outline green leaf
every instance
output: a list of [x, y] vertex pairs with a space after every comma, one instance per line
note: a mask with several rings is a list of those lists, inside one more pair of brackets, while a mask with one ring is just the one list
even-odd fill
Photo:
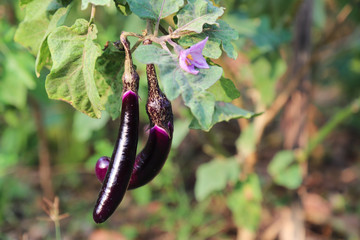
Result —
[[232, 213], [236, 225], [241, 226], [253, 232], [255, 232], [258, 227], [260, 222], [261, 212], [262, 206], [261, 208], [262, 196], [261, 187], [259, 179], [256, 174], [250, 174], [248, 178], [237, 187], [228, 197], [227, 203]]
[[20, 6], [23, 7], [33, 1], [34, 0], [20, 0]]
[[27, 93], [27, 89], [25, 85], [21, 83], [18, 82], [19, 79], [11, 77], [11, 74], [7, 73], [3, 77], [0, 82], [0, 102], [14, 106], [20, 109], [24, 107], [25, 107], [26, 103]]
[[216, 191], [224, 190], [224, 189], [229, 181], [235, 182], [237, 180], [239, 173], [239, 165], [236, 160], [232, 158], [233, 159], [221, 160], [213, 160], [207, 163], [202, 164], [197, 170], [196, 174], [195, 195], [196, 199], [199, 201], [203, 200], [212, 193]]
[[49, 24], [45, 34], [42, 41], [36, 58], [35, 67], [36, 74], [39, 78], [41, 69], [46, 65], [50, 65], [52, 64], [51, 59], [51, 57], [47, 42], [48, 35], [59, 26], [62, 25], [68, 13], [69, 13], [70, 7], [66, 7], [68, 8], [61, 8], [56, 11]]
[[[203, 55], [210, 58], [216, 59], [220, 57], [222, 53], [220, 46], [221, 40], [220, 40], [216, 38], [211, 38], [209, 37], [207, 42], [203, 49]], [[190, 35], [186, 35], [182, 37], [179, 41], [179, 44], [185, 47], [189, 47], [205, 39], [206, 38], [206, 34], [204, 33], [200, 33], [202, 34]]]
[[133, 12], [130, 9], [130, 7], [127, 1], [125, 0], [114, 0], [115, 5], [119, 12], [120, 12], [124, 15], [127, 16], [131, 14]]
[[135, 52], [134, 55], [139, 61], [145, 64], [153, 63], [159, 65], [160, 71], [160, 77], [165, 93], [170, 100], [173, 100], [181, 94], [186, 106], [190, 107], [192, 113], [199, 122], [201, 128], [208, 129], [211, 122], [211, 116], [213, 115], [215, 100], [214, 96], [211, 93], [204, 91], [213, 85], [222, 75], [222, 69], [217, 66], [212, 66], [208, 69], [199, 69], [199, 74], [195, 75], [187, 73], [178, 66], [178, 61], [177, 57], [172, 55], [164, 50], [152, 45], [148, 45], [146, 46], [139, 46]]
[[160, 18], [164, 18], [178, 11], [180, 7], [184, 4], [184, 0], [164, 0], [151, 0], [144, 1], [142, 0], [127, 0], [128, 3], [132, 12], [141, 18], [146, 19], [148, 19], [157, 20], [160, 14], [162, 5], [164, 1], [164, 3], [163, 10]]
[[197, 33], [201, 33], [203, 29], [203, 25], [207, 23], [208, 24], [217, 24], [216, 21], [219, 17], [223, 15], [224, 11], [224, 8], [219, 8], [214, 6], [211, 1], [205, 0], [188, 0], [188, 4], [183, 8], [179, 12], [177, 16], [178, 20], [177, 24], [178, 28], [175, 32], [188, 31], [192, 31]]
[[[235, 31], [239, 33], [240, 38], [237, 42], [239, 48], [244, 48], [248, 45], [245, 39], [251, 39], [256, 46], [256, 48], [251, 48], [253, 52], [255, 49], [256, 53], [255, 58], [270, 51], [275, 51], [282, 44], [289, 42], [291, 39], [291, 33], [286, 29], [278, 27], [273, 28], [270, 23], [269, 17], [263, 15], [261, 18], [254, 18], [247, 15], [243, 13], [235, 13], [229, 14], [224, 17], [227, 23], [232, 23], [233, 28], [235, 28]], [[243, 45], [247, 44], [246, 46]]]
[[189, 129], [188, 127], [190, 122], [187, 117], [182, 119], [174, 119], [174, 129], [178, 129], [175, 131], [174, 130], [173, 136], [171, 148], [173, 149], [177, 149], [179, 145], [183, 142], [185, 138], [188, 134], [189, 133]]
[[289, 150], [284, 150], [277, 153], [273, 158], [268, 167], [268, 172], [273, 178], [276, 183], [287, 188], [291, 189], [295, 189], [300, 186], [302, 182], [302, 178], [301, 169], [299, 163], [297, 162], [293, 151]]
[[185, 99], [185, 104], [189, 107], [190, 107], [192, 113], [196, 118], [200, 124], [203, 128], [208, 128], [211, 126], [213, 113], [214, 113], [215, 102], [215, 98], [211, 93], [204, 91], [205, 92], [198, 93], [194, 93], [189, 96], [190, 94], [186, 93], [183, 94], [183, 96], [188, 96], [187, 99], [189, 99], [187, 102]]
[[33, 0], [26, 5], [25, 13], [25, 17], [23, 21], [19, 25], [14, 37], [15, 41], [19, 43], [30, 50], [33, 55], [37, 54], [40, 46], [47, 31], [48, 26], [50, 22], [51, 15], [48, 10], [48, 7], [52, 4], [52, 0]]
[[280, 59], [275, 62], [270, 62], [264, 58], [260, 58], [250, 66], [253, 80], [256, 88], [260, 93], [261, 99], [264, 105], [269, 106], [273, 102], [276, 93], [275, 89], [275, 85], [281, 76], [285, 73], [286, 69], [286, 65], [284, 61]]
[[81, 10], [85, 10], [88, 6], [90, 4], [94, 4], [92, 5], [99, 6], [110, 5], [110, 1], [112, 0], [82, 0], [81, 9]]
[[255, 128], [253, 123], [250, 124], [246, 127], [248, 128], [242, 129], [242, 131], [240, 137], [237, 141], [236, 144], [238, 150], [239, 148], [239, 154], [240, 154], [242, 158], [246, 158], [248, 156], [256, 150], [256, 139]]
[[213, 121], [217, 122], [224, 121], [228, 121], [235, 118], [240, 118], [240, 117], [248, 119], [256, 115], [254, 113], [237, 107], [234, 105], [230, 103], [217, 102], [215, 107], [217, 111], [214, 112]]
[[233, 29], [224, 21], [218, 19], [218, 25], [211, 25], [205, 24], [204, 27], [203, 32], [199, 34], [187, 35], [180, 39], [179, 43], [184, 46], [191, 46], [204, 39], [208, 36], [209, 37], [203, 51], [203, 54], [208, 57], [218, 59], [221, 55], [220, 44], [222, 44], [222, 48], [227, 54], [230, 58], [237, 59], [237, 53], [234, 48], [231, 42], [233, 40], [238, 40], [239, 34]]
[[261, 53], [270, 52], [268, 51], [273, 51], [282, 43], [290, 41], [291, 37], [291, 33], [287, 30], [281, 29], [272, 29], [270, 23], [270, 21], [268, 17], [262, 17], [260, 23], [256, 29], [256, 31], [251, 37], [255, 44], [260, 50]]
[[87, 142], [85, 141], [89, 140], [92, 135], [92, 133], [103, 128], [107, 122], [109, 118], [109, 115], [103, 113], [101, 119], [97, 119], [91, 118], [86, 115], [79, 112], [76, 112], [74, 116], [73, 128], [72, 135], [78, 140], [82, 142]]
[[239, 97], [240, 97], [240, 93], [236, 88], [233, 82], [230, 80], [223, 77], [221, 77], [220, 81], [218, 81], [207, 90], [212, 93], [215, 97], [216, 101], [229, 102]]
[[195, 119], [193, 119], [189, 127], [195, 129], [201, 129], [205, 131], [209, 131], [216, 123], [224, 121], [228, 121], [232, 119], [242, 118], [246, 118], [248, 119], [257, 115], [259, 115], [252, 112], [239, 108], [234, 105], [230, 103], [221, 102], [217, 102], [215, 103], [215, 107], [214, 114], [213, 112], [211, 123], [207, 126], [209, 127], [205, 128], [199, 124], [199, 122]]
[[103, 86], [98, 87], [100, 94], [104, 100], [105, 108], [112, 118], [112, 119], [116, 119], [120, 114], [121, 107], [122, 101], [121, 102], [122, 86], [122, 77], [124, 69], [124, 52], [117, 49], [113, 44], [109, 44], [109, 45], [102, 54], [96, 61], [96, 70], [98, 71], [101, 78], [99, 82]]
[[0, 41], [0, 103], [14, 106], [20, 109], [25, 107], [27, 102], [27, 90], [36, 88], [36, 84], [33, 73], [33, 65], [34, 59], [28, 52], [20, 51], [18, 45], [13, 42], [14, 28], [10, 28], [5, 23], [0, 25], [0, 35], [3, 36]]
[[94, 78], [95, 63], [97, 58], [101, 53], [100, 46], [94, 42], [97, 36], [97, 30], [94, 24], [90, 25], [85, 19], [78, 19], [73, 26], [69, 27], [64, 26], [59, 27], [48, 36], [48, 44], [53, 63], [51, 70], [46, 79], [45, 85], [49, 98], [56, 99], [68, 102], [75, 108], [91, 117], [100, 117], [102, 108], [100, 97]]

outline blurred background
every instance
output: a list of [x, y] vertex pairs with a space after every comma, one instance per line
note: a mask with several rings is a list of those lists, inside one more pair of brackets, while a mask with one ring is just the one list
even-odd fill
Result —
[[[101, 155], [111, 156], [119, 123], [104, 112], [102, 119], [92, 119], [75, 110], [67, 103], [48, 99], [44, 85], [46, 70], [37, 78], [34, 71], [35, 57], [26, 49], [13, 40], [16, 28], [24, 17], [24, 9], [19, 7], [19, 1], [1, 0], [0, 8], [0, 239], [61, 239], [121, 239], [356, 239], [360, 239], [360, 113], [360, 0], [216, 0], [216, 4], [226, 7], [224, 18], [240, 35], [235, 44], [239, 55], [235, 61], [224, 55], [214, 61], [224, 68], [226, 78], [230, 79], [240, 92], [240, 97], [233, 101], [234, 105], [262, 114], [251, 120], [239, 119], [217, 124], [208, 132], [188, 129], [192, 116], [179, 98], [173, 102], [175, 129], [172, 150], [162, 171], [149, 185], [128, 192], [118, 209], [106, 223], [97, 226], [92, 219], [92, 211], [101, 185], [94, 173], [94, 165]], [[134, 15], [124, 17], [113, 4], [109, 7], [97, 7], [95, 22], [99, 30], [98, 43], [105, 46], [106, 41], [116, 41], [122, 30], [140, 33], [145, 28], [144, 22]], [[90, 19], [90, 9], [80, 11], [80, 1], [76, 1], [66, 21], [69, 26], [78, 18]], [[145, 107], [147, 86], [145, 81], [141, 81], [141, 129], [146, 129], [148, 123]], [[137, 64], [141, 79], [145, 79], [144, 65]], [[139, 148], [143, 148], [146, 138], [141, 130]], [[167, 17], [165, 24], [173, 24], [172, 19]]]

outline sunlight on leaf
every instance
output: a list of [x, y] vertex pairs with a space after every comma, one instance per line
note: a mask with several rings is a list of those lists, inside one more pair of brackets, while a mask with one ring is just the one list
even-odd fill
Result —
[[89, 4], [94, 4], [95, 6], [99, 6], [110, 5], [111, 0], [84, 0], [80, 1], [82, 2], [81, 6], [81, 10], [85, 10], [87, 8]]
[[[162, 5], [164, 0], [149, 0], [145, 1], [141, 0], [127, 0], [128, 3], [132, 12], [141, 18], [146, 19], [148, 19], [157, 20], [160, 14]], [[166, 0], [164, 4], [163, 11], [161, 17], [162, 18], [164, 18], [178, 11], [180, 7], [184, 4], [184, 0]]]
[[78, 19], [72, 27], [60, 27], [50, 34], [48, 38], [48, 45], [52, 57], [53, 63], [50, 74], [47, 76], [45, 84], [49, 98], [65, 101], [69, 103], [78, 110], [90, 116], [100, 118], [102, 107], [99, 94], [94, 78], [95, 64], [97, 58], [101, 53], [100, 46], [94, 42], [97, 36], [97, 30], [95, 25], [89, 26], [87, 21], [83, 19]]
[[177, 16], [178, 20], [178, 27], [177, 32], [186, 31], [184, 30], [192, 31], [198, 33], [202, 32], [203, 26], [205, 24], [217, 24], [216, 21], [219, 17], [223, 15], [225, 9], [221, 7], [219, 8], [214, 6], [210, 1], [206, 0], [189, 0], [187, 5], [179, 11]]
[[47, 31], [48, 26], [50, 22], [49, 16], [51, 16], [48, 11], [48, 7], [52, 2], [52, 0], [33, 0], [26, 5], [25, 13], [25, 17], [23, 21], [19, 25], [16, 32], [14, 37], [15, 41], [28, 48], [33, 55], [37, 54], [40, 46]]

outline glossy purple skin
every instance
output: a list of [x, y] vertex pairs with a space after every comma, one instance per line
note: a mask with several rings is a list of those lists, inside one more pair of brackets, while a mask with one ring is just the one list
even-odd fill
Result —
[[98, 160], [95, 167], [95, 171], [96, 175], [100, 182], [103, 182], [107, 172], [108, 167], [109, 167], [110, 158], [106, 156], [103, 156], [98, 159]]
[[[154, 126], [150, 131], [147, 143], [143, 150], [137, 155], [129, 185], [128, 190], [134, 189], [142, 186], [146, 184], [152, 180], [160, 171], [164, 164], [170, 151], [171, 147], [171, 138], [168, 134], [162, 127]], [[96, 169], [104, 172], [104, 177], [108, 168], [108, 163], [106, 166], [106, 158], [109, 162], [109, 157], [102, 157], [98, 161], [97, 165], [102, 158], [102, 165], [106, 168]], [[96, 174], [97, 178], [102, 182], [105, 177], [101, 178], [100, 174]], [[172, 132], [172, 128], [170, 125], [169, 128]]]
[[139, 112], [138, 99], [137, 94], [130, 90], [129, 90], [123, 94], [123, 98], [121, 116], [121, 120], [118, 138], [109, 165], [109, 170], [106, 175], [93, 212], [93, 218], [96, 223], [101, 223], [105, 221], [110, 217], [122, 200], [127, 189], [134, 165], [135, 158], [138, 139]]
[[[146, 145], [142, 151], [137, 155], [135, 162], [133, 171], [128, 189], [129, 190], [137, 188], [143, 186], [149, 182], [159, 173], [163, 166], [166, 160], [171, 148], [172, 138], [164, 129], [156, 125], [150, 129], [150, 133]], [[170, 130], [172, 134], [173, 129], [171, 124], [169, 126]]]

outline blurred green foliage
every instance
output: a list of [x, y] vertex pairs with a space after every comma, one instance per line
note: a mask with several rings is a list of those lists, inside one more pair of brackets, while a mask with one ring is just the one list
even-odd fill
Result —
[[[24, 11], [17, 1], [4, 0], [0, 6], [0, 239], [13, 239], [19, 236], [39, 236], [38, 239], [54, 239], [53, 225], [37, 217], [46, 217], [40, 206], [43, 191], [39, 174], [41, 152], [39, 146], [45, 138], [50, 156], [52, 184], [54, 192], [60, 199], [60, 212], [68, 212], [72, 216], [61, 221], [62, 235], [72, 239], [86, 239], [98, 229], [112, 230], [129, 239], [154, 239], [160, 236], [169, 239], [234, 239], [238, 229], [245, 229], [255, 234], [267, 225], [264, 215], [283, 206], [290, 206], [299, 199], [295, 196], [299, 186], [307, 187], [306, 179], [314, 172], [326, 172], [331, 168], [355, 171], [353, 182], [345, 182], [337, 175], [331, 175], [331, 188], [324, 184], [310, 189], [333, 203], [335, 216], [354, 217], [358, 223], [360, 218], [359, 189], [349, 183], [359, 184], [359, 150], [352, 143], [359, 144], [360, 116], [358, 112], [360, 87], [359, 1], [314, 1], [312, 33], [314, 46], [334, 24], [334, 18], [347, 6], [352, 9], [340, 33], [319, 47], [333, 50], [332, 54], [321, 61], [311, 64], [311, 75], [317, 88], [324, 89], [322, 94], [327, 95], [326, 89], [333, 88], [337, 91], [332, 97], [313, 101], [320, 117], [313, 122], [320, 129], [310, 143], [311, 152], [284, 151], [280, 142], [281, 137], [277, 119], [266, 131], [262, 141], [257, 145], [255, 121], [242, 125], [235, 121], [215, 125], [213, 129], [206, 133], [195, 130], [189, 130], [190, 114], [179, 99], [173, 101], [175, 120], [173, 146], [168, 160], [160, 174], [147, 186], [129, 192], [111, 220], [97, 227], [92, 220], [92, 210], [100, 185], [96, 178], [93, 169], [99, 156], [111, 154], [119, 123], [103, 111], [101, 119], [92, 119], [76, 111], [69, 105], [59, 101], [49, 100], [45, 88], [46, 69], [42, 70], [39, 79], [35, 73], [35, 59], [28, 50], [14, 42], [14, 34], [24, 16]], [[266, 111], [276, 99], [281, 76], [286, 72], [292, 48], [294, 18], [301, 1], [293, 0], [250, 1], [246, 0], [219, 0], [214, 2], [224, 5], [227, 9], [223, 19], [241, 35], [236, 41], [237, 62], [221, 57], [219, 64], [225, 66], [227, 76], [216, 85], [219, 89], [233, 84], [240, 90], [229, 96], [221, 96], [221, 89], [217, 98], [242, 105], [248, 109]], [[96, 17], [99, 34], [97, 42], [102, 46], [108, 41], [116, 41], [122, 30], [141, 33], [144, 28], [144, 22], [134, 15], [127, 17], [120, 13], [115, 6], [107, 7], [98, 7]], [[334, 229], [332, 237], [359, 239], [360, 235], [341, 218], [334, 218], [325, 225]], [[70, 27], [79, 16], [89, 20], [89, 10], [81, 11], [80, 1], [75, 1], [65, 24]], [[145, 109], [147, 87], [145, 81], [140, 81], [141, 129], [147, 129]], [[341, 146], [352, 153], [341, 157], [342, 163], [336, 162], [337, 135], [341, 131], [349, 140]], [[258, 153], [258, 161], [254, 171], [246, 172], [244, 161], [254, 153]], [[320, 143], [324, 152], [320, 157], [310, 155]], [[123, 1], [116, 1], [120, 9], [129, 15], [128, 7]], [[144, 80], [144, 65], [137, 63], [138, 70]], [[140, 137], [139, 148], [144, 145], [147, 137], [144, 133]], [[306, 161], [309, 169], [305, 175], [300, 166]], [[38, 43], [26, 42], [25, 46], [32, 47]], [[335, 50], [330, 43], [340, 43]]]

